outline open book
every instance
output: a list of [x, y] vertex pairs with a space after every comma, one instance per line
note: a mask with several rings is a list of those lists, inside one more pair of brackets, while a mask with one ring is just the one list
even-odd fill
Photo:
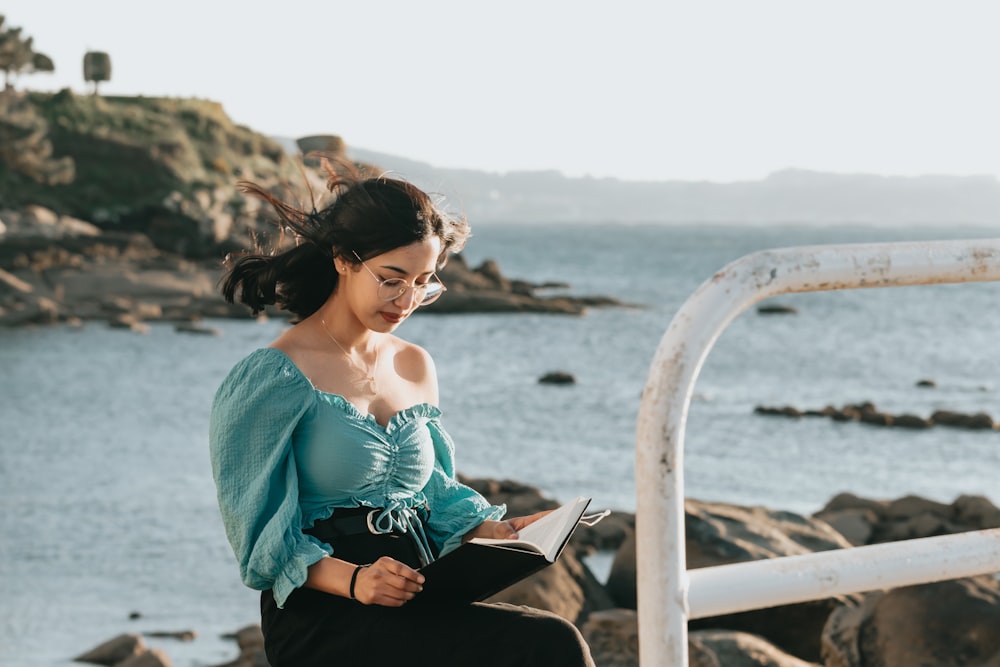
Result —
[[482, 600], [494, 594], [556, 561], [579, 523], [591, 499], [579, 497], [520, 530], [517, 539], [498, 539], [474, 538], [422, 568], [425, 579], [423, 590], [414, 600], [424, 602], [449, 600], [470, 602]]

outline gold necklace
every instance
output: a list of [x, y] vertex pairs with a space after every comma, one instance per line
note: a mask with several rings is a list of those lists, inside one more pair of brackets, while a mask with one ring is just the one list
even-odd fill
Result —
[[377, 368], [379, 351], [377, 346], [375, 350], [375, 359], [370, 369], [367, 369], [354, 360], [354, 358], [348, 351], [332, 334], [329, 330], [323, 318], [321, 318], [321, 324], [324, 331], [342, 352], [347, 359], [355, 368], [361, 372], [362, 376], [366, 379], [370, 386], [370, 390], [373, 394], [377, 392], [375, 373]]

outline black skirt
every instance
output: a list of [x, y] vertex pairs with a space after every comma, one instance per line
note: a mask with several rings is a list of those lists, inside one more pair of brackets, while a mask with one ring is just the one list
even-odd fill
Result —
[[[305, 587], [291, 593], [282, 609], [278, 609], [270, 590], [261, 595], [262, 626], [267, 657], [272, 667], [397, 666], [403, 665], [510, 666], [593, 667], [589, 650], [576, 626], [555, 614], [523, 606], [491, 603], [453, 604], [406, 604], [399, 608], [370, 605]], [[365, 565], [387, 555], [417, 569], [420, 565], [416, 549], [407, 535], [375, 535], [366, 533], [337, 537], [330, 529], [334, 522], [319, 522], [310, 532], [333, 546], [335, 558]]]

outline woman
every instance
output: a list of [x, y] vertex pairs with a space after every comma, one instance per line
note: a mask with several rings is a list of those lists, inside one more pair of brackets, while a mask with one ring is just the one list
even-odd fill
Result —
[[260, 591], [266, 654], [273, 667], [348, 665], [593, 665], [587, 648], [574, 625], [550, 613], [505, 604], [418, 604], [423, 579], [419, 567], [471, 537], [509, 538], [540, 515], [502, 520], [505, 511], [455, 479], [453, 443], [441, 425], [435, 367], [427, 351], [392, 334], [414, 310], [439, 298], [446, 289], [435, 275], [450, 253], [461, 249], [469, 233], [465, 222], [444, 216], [425, 193], [407, 182], [383, 177], [363, 180], [332, 175], [328, 186], [337, 197], [323, 210], [306, 213], [279, 201], [251, 183], [240, 184], [245, 192], [269, 201], [298, 244], [277, 254], [248, 254], [231, 263], [222, 285], [226, 300], [246, 303], [255, 313], [272, 303], [296, 316], [298, 322], [265, 348], [254, 351], [235, 366], [219, 389], [213, 404], [210, 434], [212, 463], [223, 520], [245, 584]]

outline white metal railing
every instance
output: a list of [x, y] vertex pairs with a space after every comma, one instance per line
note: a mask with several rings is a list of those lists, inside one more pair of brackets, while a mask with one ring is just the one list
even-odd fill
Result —
[[860, 288], [989, 281], [1000, 281], [1000, 239], [815, 246], [759, 251], [732, 262], [700, 286], [675, 314], [655, 353], [639, 409], [636, 440], [638, 621], [640, 661], [643, 667], [679, 667], [688, 665], [688, 619], [870, 590], [937, 581], [1000, 571], [1000, 529], [719, 566], [687, 571], [685, 552], [683, 451], [685, 427], [693, 389], [705, 357], [723, 330], [749, 305], [778, 294]]

